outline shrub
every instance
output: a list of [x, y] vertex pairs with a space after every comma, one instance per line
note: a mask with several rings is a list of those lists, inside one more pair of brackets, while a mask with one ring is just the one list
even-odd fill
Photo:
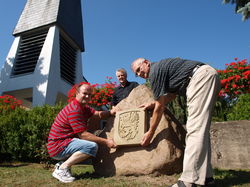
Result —
[[1, 137], [0, 142], [0, 154], [1, 160], [7, 160], [41, 162], [48, 162], [50, 159], [48, 155], [46, 146], [48, 134], [51, 125], [57, 113], [64, 107], [60, 104], [53, 107], [46, 105], [42, 107], [35, 107], [30, 110], [18, 109], [11, 112], [6, 115], [0, 115], [1, 118], [0, 123], [0, 133]]
[[226, 121], [230, 119], [232, 119], [227, 116], [231, 113], [232, 113], [232, 109], [237, 102], [239, 97], [243, 94], [245, 94], [250, 93], [250, 65], [247, 61], [247, 59], [239, 60], [236, 57], [232, 63], [226, 64], [226, 68], [223, 70], [218, 70], [219, 76], [220, 74], [221, 84], [222, 88], [219, 94], [219, 96], [215, 106], [215, 111], [213, 117], [213, 121]]
[[250, 120], [250, 94], [243, 94], [245, 95], [241, 95], [238, 100], [236, 104], [233, 106], [232, 111], [232, 112], [228, 114], [228, 119], [231, 120]]
[[226, 64], [226, 69], [224, 70], [218, 70], [219, 75], [220, 74], [222, 89], [220, 93], [220, 96], [227, 97], [229, 97], [230, 100], [234, 100], [236, 97], [237, 99], [240, 94], [250, 93], [250, 64], [248, 64], [247, 59], [242, 60], [237, 62], [238, 58], [235, 58], [235, 62], [231, 62], [230, 64]]
[[28, 156], [36, 161], [45, 161], [49, 159], [46, 146], [48, 134], [51, 126], [55, 118], [58, 113], [62, 108], [62, 105], [57, 105], [54, 107], [52, 107], [48, 105], [44, 105], [43, 107], [36, 107], [29, 111], [28, 114], [28, 120], [25, 125], [24, 130], [28, 133], [25, 133], [25, 138], [26, 142], [23, 148], [29, 152]]
[[21, 148], [24, 142], [23, 137], [24, 132], [20, 132], [23, 126], [27, 120], [27, 112], [23, 109], [16, 109], [16, 110], [9, 113], [5, 113], [4, 115], [1, 115], [0, 126], [0, 133], [1, 137], [0, 142], [1, 152], [1, 156], [5, 157], [0, 159], [2, 160], [11, 159], [18, 160], [20, 157], [21, 153], [19, 153], [23, 151]]

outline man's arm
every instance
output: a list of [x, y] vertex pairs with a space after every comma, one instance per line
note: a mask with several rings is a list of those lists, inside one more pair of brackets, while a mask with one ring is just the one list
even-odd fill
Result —
[[[87, 131], [85, 131], [81, 133], [78, 133], [79, 138], [82, 139], [92, 141], [98, 143], [96, 144], [101, 144], [105, 145], [110, 148], [115, 148], [117, 146], [113, 140], [114, 139], [107, 139], [99, 137]], [[95, 112], [91, 118], [94, 118], [105, 119], [111, 116], [114, 116], [117, 110], [113, 109], [109, 111], [95, 111]]]
[[78, 133], [79, 138], [81, 139], [90, 141], [95, 142], [98, 144], [106, 145], [107, 147], [111, 148], [115, 148], [117, 146], [113, 140], [114, 139], [107, 139], [96, 136], [93, 134], [86, 131], [85, 131], [81, 133]]
[[94, 112], [93, 117], [99, 117], [101, 119], [107, 119], [108, 117], [115, 116], [116, 110], [115, 108], [110, 109], [112, 110], [104, 111], [95, 111], [95, 114]]
[[176, 95], [174, 94], [166, 94], [168, 95], [160, 96], [159, 99], [153, 102], [146, 105], [141, 105], [145, 108], [143, 109], [153, 109], [153, 111], [152, 118], [150, 122], [150, 126], [149, 130], [145, 133], [142, 139], [141, 145], [144, 146], [145, 146], [149, 145], [151, 140], [160, 121], [165, 108], [166, 103], [170, 102], [171, 100], [175, 99]]

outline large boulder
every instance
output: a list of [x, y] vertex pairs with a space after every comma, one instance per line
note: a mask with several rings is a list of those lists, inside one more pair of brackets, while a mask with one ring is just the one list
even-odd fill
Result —
[[243, 120], [241, 121], [237, 121], [219, 122], [211, 124], [211, 129], [210, 133], [211, 135], [212, 157], [212, 164], [214, 168], [229, 169], [250, 169], [250, 120]]
[[[162, 174], [172, 174], [182, 172], [182, 164], [184, 151], [185, 131], [181, 124], [166, 110], [164, 115], [163, 115], [150, 145], [146, 147], [143, 147], [139, 145], [135, 146], [122, 146], [115, 149], [109, 149], [106, 147], [100, 145], [97, 156], [93, 161], [93, 165], [96, 173], [104, 176], [125, 175], [135, 175], [135, 176], [151, 174], [157, 175]], [[116, 107], [122, 110], [126, 110], [137, 107], [142, 104], [153, 101], [153, 96], [151, 90], [147, 87], [143, 85], [140, 85], [132, 91], [128, 97], [120, 102]], [[103, 132], [100, 136], [107, 138], [114, 138], [114, 117], [107, 119], [107, 123]], [[150, 114], [149, 112], [148, 120], [150, 120]]]

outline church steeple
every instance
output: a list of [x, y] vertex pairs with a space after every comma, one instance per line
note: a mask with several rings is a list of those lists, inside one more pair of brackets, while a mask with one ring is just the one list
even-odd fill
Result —
[[52, 25], [56, 25], [68, 35], [77, 45], [82, 51], [84, 51], [83, 30], [82, 19], [81, 4], [81, 0], [28, 0], [16, 26], [13, 33], [14, 36], [17, 36], [28, 31], [31, 31], [43, 27], [49, 27]]
[[68, 91], [72, 85], [83, 81], [81, 52], [84, 52], [83, 28], [82, 21], [81, 0], [27, 0], [26, 4], [13, 33], [15, 39], [10, 50], [0, 76], [0, 95], [7, 94], [12, 95], [19, 99], [23, 100], [24, 105], [28, 107], [46, 104], [54, 105], [58, 101], [66, 101]]

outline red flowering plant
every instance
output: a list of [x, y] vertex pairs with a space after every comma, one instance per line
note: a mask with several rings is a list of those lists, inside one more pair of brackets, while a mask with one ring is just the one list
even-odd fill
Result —
[[112, 77], [107, 77], [106, 76], [107, 80], [104, 84], [92, 84], [85, 82], [81, 82], [80, 84], [74, 85], [68, 93], [68, 102], [71, 102], [75, 97], [77, 88], [81, 85], [83, 84], [87, 84], [93, 87], [94, 88], [94, 92], [93, 93], [92, 98], [89, 104], [90, 106], [100, 108], [98, 107], [106, 106], [110, 108], [110, 103], [112, 99], [112, 96], [114, 92], [115, 87], [117, 86], [116, 82], [112, 82]]
[[0, 96], [0, 113], [4, 113], [3, 112], [15, 110], [17, 108], [21, 107], [22, 101], [17, 99], [14, 97], [10, 95], [2, 95], [4, 96]]
[[228, 97], [231, 101], [236, 98], [241, 94], [250, 93], [250, 65], [247, 61], [247, 59], [239, 60], [237, 59], [239, 58], [234, 58], [235, 61], [230, 63], [231, 64], [226, 64], [226, 69], [224, 70], [217, 70], [220, 75], [222, 88], [219, 94], [222, 97]]

